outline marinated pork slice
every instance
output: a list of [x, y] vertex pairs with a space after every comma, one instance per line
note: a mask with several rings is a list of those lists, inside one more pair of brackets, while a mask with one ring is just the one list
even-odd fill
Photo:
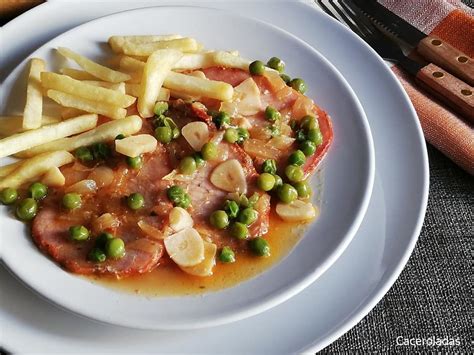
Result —
[[[63, 169], [66, 180], [65, 188], [52, 191], [43, 202], [43, 206], [33, 222], [32, 229], [33, 238], [38, 246], [60, 264], [72, 272], [84, 274], [112, 274], [118, 277], [148, 272], [157, 266], [163, 253], [162, 242], [149, 236], [138, 227], [138, 221], [143, 220], [159, 229], [163, 227], [169, 211], [173, 207], [166, 199], [165, 188], [162, 179], [170, 170], [166, 152], [163, 146], [159, 145], [155, 152], [145, 155], [143, 168], [139, 170], [130, 169], [125, 163], [123, 157], [115, 157], [97, 166], [87, 167], [77, 162]], [[101, 232], [109, 232], [121, 238], [125, 243], [126, 253], [123, 258], [116, 260], [108, 259], [103, 263], [88, 261], [88, 254], [94, 248], [96, 239]], [[99, 180], [99, 175], [105, 173], [106, 179], [99, 189], [81, 193], [82, 207], [71, 211], [63, 208], [61, 203], [63, 195], [78, 186], [78, 180], [92, 176]], [[84, 225], [91, 233], [89, 240], [81, 242], [70, 240], [68, 229], [76, 225]], [[128, 195], [135, 192], [142, 194], [145, 201], [144, 209], [132, 210], [127, 207], [125, 200]], [[113, 172], [113, 178], [109, 179], [110, 172]]]

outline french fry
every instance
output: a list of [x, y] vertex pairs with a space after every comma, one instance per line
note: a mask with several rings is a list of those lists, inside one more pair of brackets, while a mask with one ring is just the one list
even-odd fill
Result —
[[142, 117], [149, 117], [153, 115], [153, 107], [159, 95], [159, 92], [164, 80], [171, 71], [172, 66], [182, 57], [182, 53], [176, 50], [166, 49], [162, 50], [156, 50], [148, 59], [144, 68], [140, 90], [140, 94], [138, 98], [138, 111]]
[[[26, 131], [23, 127], [23, 116], [0, 116], [0, 137], [10, 136], [10, 135]], [[61, 117], [55, 117], [43, 115], [40, 123], [44, 126], [49, 124], [61, 122]]]
[[[138, 97], [140, 93], [140, 84], [130, 84], [126, 83], [125, 86], [127, 93], [128, 94], [135, 97]], [[160, 89], [157, 101], [168, 101], [170, 96], [170, 90], [167, 89], [162, 87]]]
[[0, 158], [8, 156], [36, 146], [75, 134], [80, 133], [93, 128], [97, 125], [98, 115], [84, 115], [69, 120], [20, 133], [11, 136], [0, 140]]
[[65, 178], [64, 176], [58, 167], [52, 167], [44, 174], [41, 180], [42, 183], [48, 186], [52, 187], [56, 187], [63, 186], [65, 183]]
[[[200, 101], [200, 96], [193, 96], [181, 93], [182, 92], [174, 91], [170, 90], [170, 96], [174, 97], [175, 98], [180, 98], [184, 100]], [[206, 79], [204, 72], [197, 70], [188, 74], [188, 75], [204, 79]]]
[[202, 96], [217, 99], [223, 101], [228, 101], [232, 100], [234, 90], [232, 86], [224, 82], [210, 80], [174, 72], [169, 72], [164, 81], [163, 85], [167, 88], [175, 92], [192, 96]]
[[232, 68], [236, 68], [248, 71], [251, 61], [247, 59], [234, 55], [228, 52], [222, 51], [217, 51], [213, 53], [213, 61], [215, 65]]
[[83, 80], [84, 83], [109, 89], [117, 91], [122, 93], [125, 94], [125, 83], [121, 82], [122, 83], [112, 83], [103, 81], [91, 80]]
[[65, 120], [82, 115], [87, 114], [85, 111], [74, 108], [68, 107], [64, 107], [61, 111], [61, 117]]
[[170, 34], [172, 35], [146, 35], [124, 36], [111, 36], [108, 41], [109, 44], [113, 51], [117, 53], [123, 53], [123, 46], [125, 42], [134, 43], [144, 43], [162, 41], [170, 40], [175, 39], [182, 38], [181, 35]]
[[138, 43], [128, 42], [124, 43], [123, 48], [124, 54], [128, 55], [149, 56], [157, 50], [164, 49], [173, 49], [178, 50], [184, 52], [192, 52], [197, 51], [198, 45], [195, 39], [191, 38], [182, 38], [178, 39], [144, 43]]
[[32, 58], [30, 62], [30, 69], [27, 87], [26, 100], [23, 116], [23, 129], [32, 129], [39, 128], [41, 125], [42, 114], [43, 98], [40, 80], [40, 73], [45, 70], [45, 63], [42, 59]]
[[130, 76], [131, 78], [126, 82], [129, 83], [140, 84], [142, 80], [142, 71], [138, 71], [140, 72], [134, 72], [128, 73]]
[[53, 100], [61, 105], [66, 107], [70, 107], [85, 111], [91, 113], [100, 114], [113, 119], [120, 119], [125, 117], [127, 112], [126, 109], [116, 106], [83, 98], [65, 93], [55, 90], [51, 89], [47, 91], [47, 96]]
[[177, 62], [173, 68], [173, 70], [191, 70], [205, 68], [209, 67], [214, 65], [214, 52], [208, 52], [206, 53], [190, 53], [186, 54]]
[[60, 71], [61, 73], [70, 77], [77, 80], [97, 80], [99, 79], [95, 76], [83, 70], [76, 69], [72, 68], [66, 68], [68, 67], [64, 68], [61, 68]]
[[20, 153], [15, 156], [20, 157], [31, 157], [46, 152], [57, 150], [61, 150], [72, 151], [82, 146], [86, 146], [100, 142], [113, 140], [118, 134], [131, 135], [139, 131], [142, 125], [142, 121], [140, 117], [136, 115], [132, 115], [120, 120], [112, 121], [103, 124], [87, 132], [71, 137], [61, 139], [47, 143]]
[[41, 84], [46, 88], [60, 91], [83, 98], [125, 108], [133, 104], [136, 100], [134, 97], [120, 93], [114, 90], [90, 84], [71, 78], [67, 76], [50, 72], [43, 72], [41, 75]]
[[5, 187], [17, 188], [24, 184], [37, 178], [44, 174], [50, 169], [54, 167], [59, 167], [74, 161], [74, 156], [69, 152], [61, 150], [62, 151], [55, 151], [42, 154], [25, 161], [15, 170], [0, 181], [0, 189], [7, 188]]
[[126, 72], [130, 72], [143, 71], [144, 65], [145, 67], [145, 62], [143, 62], [139, 60], [129, 56], [122, 56], [120, 60], [120, 69]]
[[64, 47], [58, 47], [58, 52], [65, 57], [73, 60], [87, 72], [91, 74], [96, 77], [105, 81], [116, 83], [126, 81], [130, 79], [130, 75], [116, 71], [99, 64], [69, 49]]
[[[213, 53], [213, 65], [226, 67], [229, 68], [236, 68], [248, 71], [251, 61], [234, 54], [233, 51], [228, 52], [226, 51], [217, 51]], [[273, 68], [265, 67], [265, 72], [276, 72]]]
[[0, 167], [0, 178], [6, 176], [10, 174], [21, 165], [24, 161], [22, 160], [6, 165]]

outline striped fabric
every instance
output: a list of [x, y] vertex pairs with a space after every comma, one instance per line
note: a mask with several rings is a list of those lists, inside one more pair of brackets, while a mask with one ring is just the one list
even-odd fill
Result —
[[[472, 125], [438, 101], [415, 85], [413, 79], [407, 75], [395, 65], [392, 70], [399, 79], [411, 99], [419, 117], [425, 136], [426, 140], [442, 152], [458, 165], [474, 176], [474, 129]], [[474, 54], [474, 10], [465, 5], [458, 0], [379, 0], [380, 3], [422, 31], [439, 37], [465, 53], [472, 58]]]

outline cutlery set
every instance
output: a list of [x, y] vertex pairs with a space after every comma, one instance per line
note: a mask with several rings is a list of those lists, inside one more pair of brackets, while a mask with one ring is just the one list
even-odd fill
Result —
[[[474, 82], [474, 60], [439, 38], [427, 35], [396, 15], [374, 0], [330, 0], [326, 1], [317, 0], [318, 5], [329, 15], [345, 24], [375, 50], [381, 57], [398, 65], [415, 78], [417, 85], [423, 88], [455, 110], [467, 119], [474, 121], [474, 90], [472, 86]], [[429, 64], [421, 64], [403, 53], [400, 41], [408, 45], [426, 60]]]

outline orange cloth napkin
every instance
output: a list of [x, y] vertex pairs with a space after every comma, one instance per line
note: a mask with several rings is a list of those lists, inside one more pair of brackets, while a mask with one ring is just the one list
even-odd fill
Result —
[[[420, 88], [416, 86], [413, 79], [398, 67], [391, 68], [402, 84], [416, 109], [426, 140], [466, 171], [474, 176], [474, 130], [473, 125]], [[474, 58], [474, 11], [458, 0], [379, 0], [380, 3], [425, 33], [437, 36], [462, 51], [470, 57]]]

